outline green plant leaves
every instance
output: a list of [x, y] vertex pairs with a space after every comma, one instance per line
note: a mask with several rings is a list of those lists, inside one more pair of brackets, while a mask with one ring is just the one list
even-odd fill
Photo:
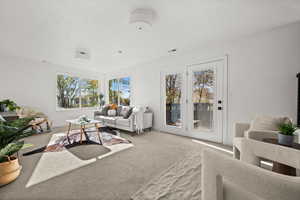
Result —
[[24, 141], [17, 141], [19, 142], [15, 142], [7, 144], [5, 147], [0, 150], [0, 162], [3, 162], [7, 160], [7, 156], [10, 156], [14, 154], [20, 150], [23, 146], [24, 145]]
[[30, 121], [34, 119], [32, 118], [22, 118], [24, 119], [20, 119], [9, 122], [0, 122], [0, 162], [2, 162], [7, 161], [7, 157], [12, 155], [19, 151], [20, 149], [25, 148], [32, 146], [33, 145], [25, 144], [24, 146], [24, 141], [18, 141], [21, 139], [31, 135], [35, 132], [30, 129], [31, 125], [29, 125]]
[[283, 123], [278, 126], [278, 130], [279, 130], [281, 134], [286, 135], [293, 136], [295, 131], [297, 130], [297, 129], [296, 125], [295, 125], [291, 123]]

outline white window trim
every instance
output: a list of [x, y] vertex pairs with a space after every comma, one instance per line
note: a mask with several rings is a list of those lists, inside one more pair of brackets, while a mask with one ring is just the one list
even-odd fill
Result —
[[[130, 104], [131, 106], [132, 102], [132, 76], [130, 74], [126, 73], [123, 74], [113, 75], [105, 78], [105, 92], [106, 96], [105, 94], [106, 103], [109, 104], [109, 81], [113, 79], [118, 79], [118, 80], [122, 78], [126, 78], [128, 77], [130, 78], [130, 82], [129, 86], [130, 90], [130, 98], [129, 96]], [[120, 104], [120, 96], [118, 96], [118, 107]]]

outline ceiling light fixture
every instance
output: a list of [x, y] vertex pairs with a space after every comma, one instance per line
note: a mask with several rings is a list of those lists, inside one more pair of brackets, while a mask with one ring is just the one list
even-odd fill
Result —
[[133, 10], [130, 14], [130, 24], [134, 25], [135, 29], [139, 31], [141, 31], [145, 29], [149, 29], [152, 25], [154, 20], [155, 14], [154, 10], [149, 8], [140, 8]]
[[175, 48], [168, 50], [168, 53], [173, 53], [177, 52], [177, 49]]

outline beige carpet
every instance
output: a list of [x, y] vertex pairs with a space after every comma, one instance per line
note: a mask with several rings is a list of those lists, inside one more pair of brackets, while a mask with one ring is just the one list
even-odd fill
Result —
[[[25, 187], [39, 162], [43, 154], [40, 153], [24, 157], [20, 155], [20, 162], [23, 167], [20, 177], [14, 182], [4, 187], [0, 187], [0, 199], [3, 200], [62, 200], [99, 200], [129, 200], [131, 196], [154, 177], [161, 173], [177, 162], [181, 160], [192, 151], [200, 150], [200, 145], [187, 138], [153, 131], [138, 135], [134, 135], [121, 133], [121, 136], [131, 141], [135, 147], [120, 152], [96, 161], [89, 164], [65, 173], [29, 187]], [[36, 145], [30, 149], [26, 149], [26, 152], [48, 144], [53, 133], [43, 134], [44, 135], [32, 136], [26, 139], [26, 142]], [[89, 151], [97, 151], [96, 146], [91, 145], [89, 146], [82, 146], [80, 151], [87, 151], [83, 153], [88, 155]], [[64, 130], [60, 130], [55, 133], [61, 133]]]
[[145, 185], [136, 193], [131, 197], [134, 200], [197, 200], [201, 200], [201, 159], [200, 154], [202, 154], [198, 151], [196, 152], [190, 152], [188, 156], [181, 161], [176, 163]]

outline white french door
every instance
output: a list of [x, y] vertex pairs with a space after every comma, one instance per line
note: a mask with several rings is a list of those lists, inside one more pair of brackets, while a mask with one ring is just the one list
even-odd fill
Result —
[[188, 93], [187, 100], [188, 113], [187, 117], [188, 125], [188, 135], [195, 138], [203, 139], [218, 142], [223, 142], [224, 120], [224, 116], [226, 109], [226, 101], [225, 94], [227, 89], [225, 82], [224, 59], [220, 59], [222, 60], [217, 60], [189, 66], [188, 69]]
[[162, 126], [162, 130], [173, 133], [181, 135], [185, 135], [186, 125], [185, 121], [186, 115], [186, 103], [185, 105], [186, 93], [185, 89], [186, 87], [186, 77], [184, 71], [175, 71], [171, 72], [161, 72], [161, 83], [162, 87], [161, 92], [161, 114], [163, 123]]
[[223, 143], [223, 135], [226, 129], [226, 123], [227, 101], [227, 71], [226, 67], [227, 61], [224, 57], [219, 59], [188, 66], [185, 71], [177, 72], [179, 71], [161, 73], [161, 81], [162, 85], [161, 98], [161, 114], [163, 121], [162, 130], [168, 132], [200, 139]]

